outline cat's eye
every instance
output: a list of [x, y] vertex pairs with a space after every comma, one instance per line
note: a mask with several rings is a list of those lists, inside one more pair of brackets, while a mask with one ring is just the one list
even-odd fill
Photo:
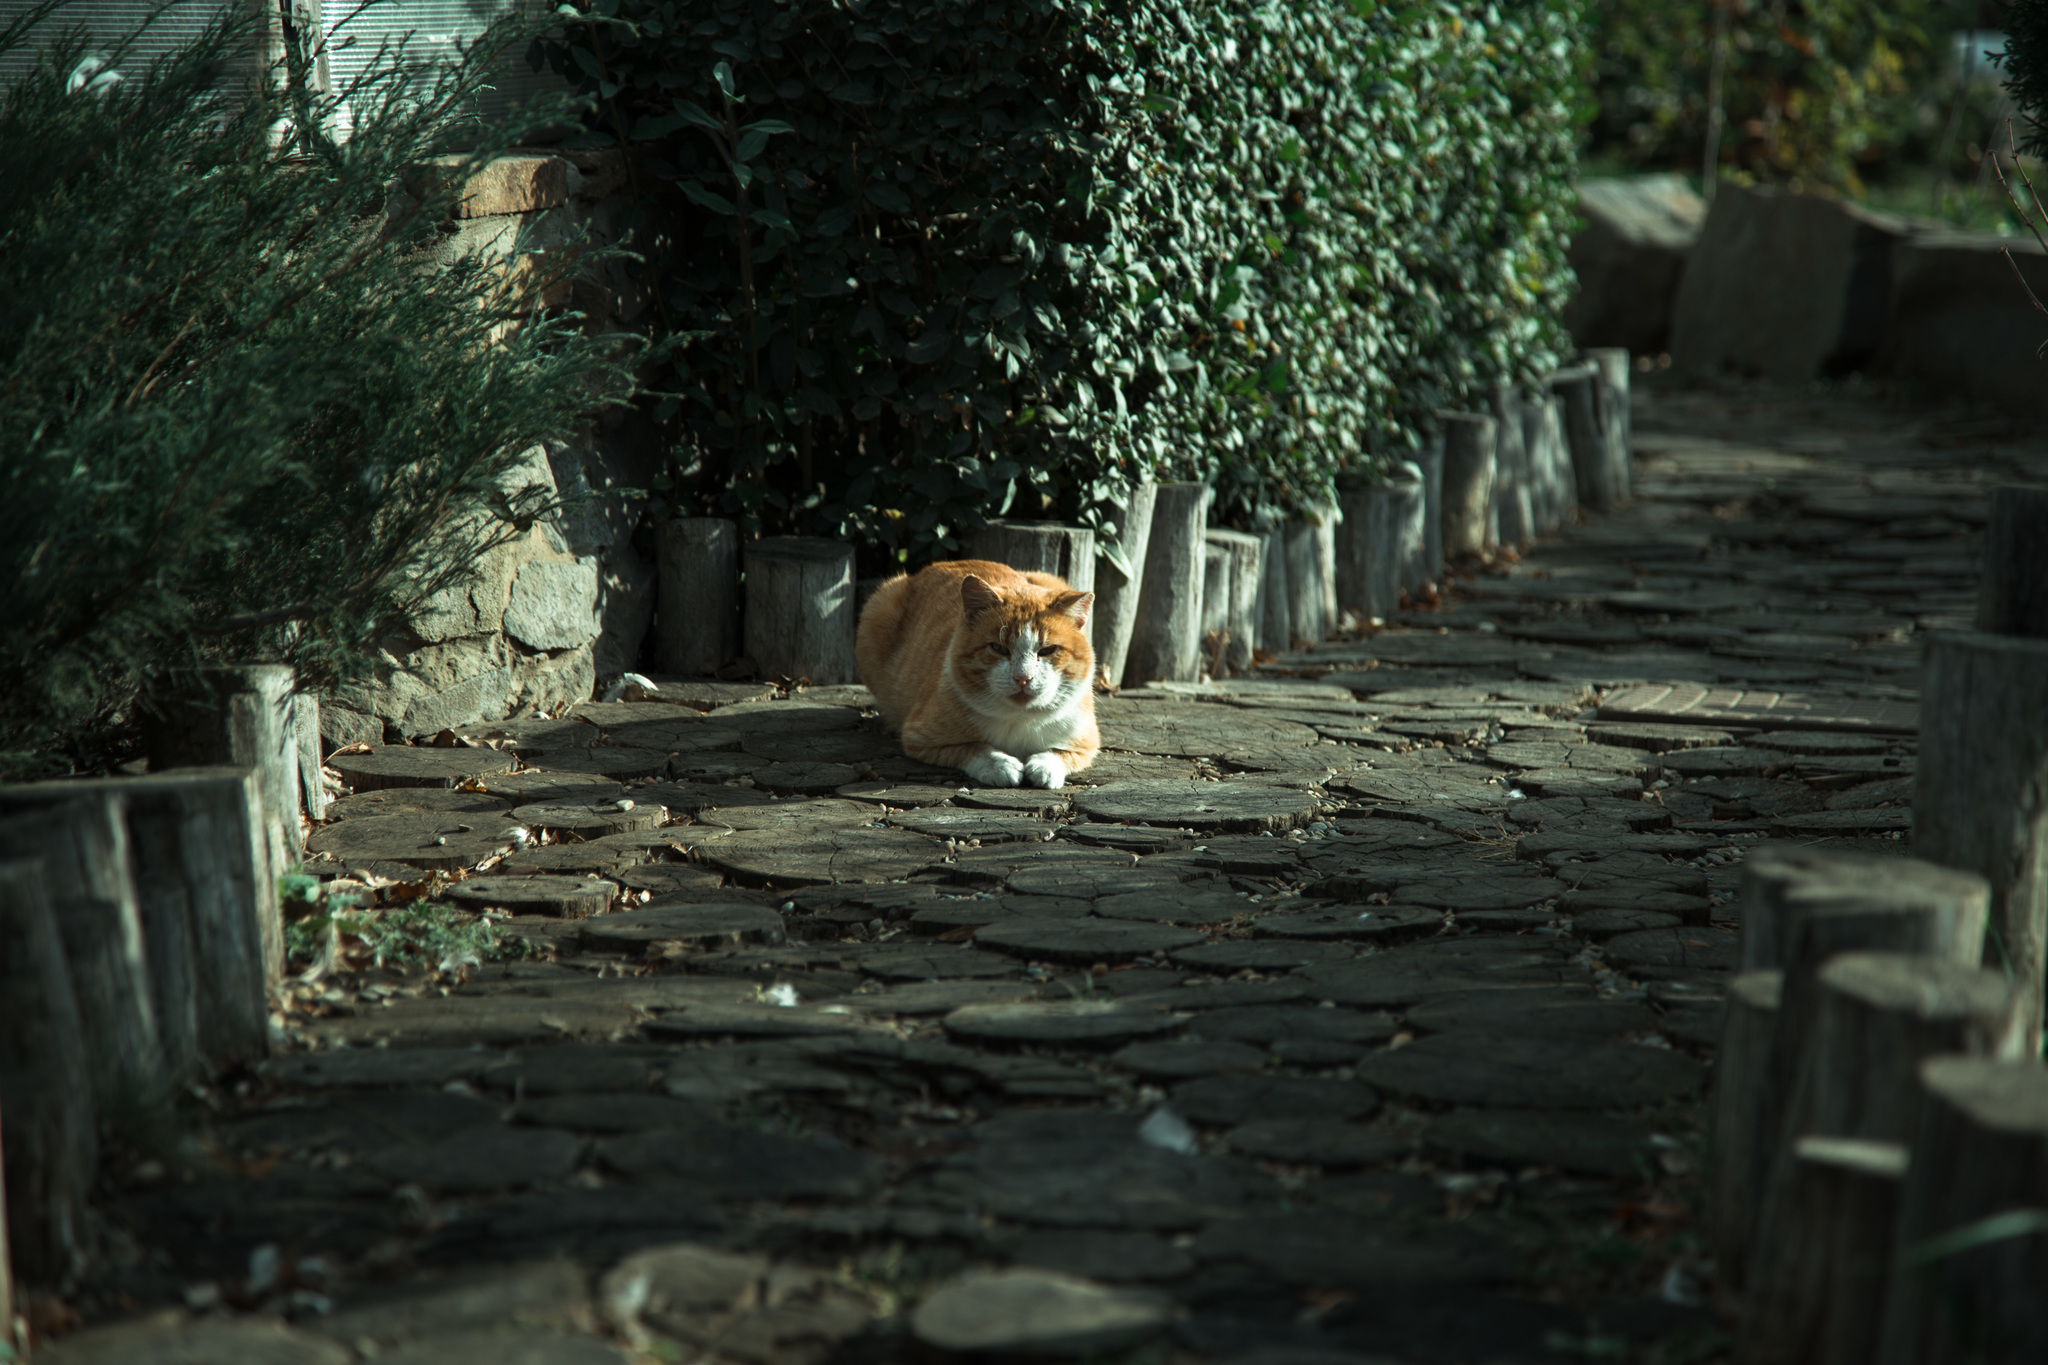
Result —
[[992, 642], [985, 646], [988, 653], [994, 657], [1006, 657], [1009, 651], [999, 642]]
[[1038, 652], [1040, 658], [1050, 659], [1055, 657], [1061, 653], [1060, 648], [1056, 646], [1049, 646], [1042, 649]]

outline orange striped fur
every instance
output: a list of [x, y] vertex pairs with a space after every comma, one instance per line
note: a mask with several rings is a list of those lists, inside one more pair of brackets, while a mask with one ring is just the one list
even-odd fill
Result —
[[1091, 690], [1094, 662], [1086, 626], [1095, 595], [1075, 592], [1057, 577], [981, 560], [931, 564], [913, 576], [898, 576], [878, 588], [861, 615], [855, 649], [863, 679], [910, 758], [963, 769], [980, 786], [1057, 788], [1093, 760], [1100, 746]]

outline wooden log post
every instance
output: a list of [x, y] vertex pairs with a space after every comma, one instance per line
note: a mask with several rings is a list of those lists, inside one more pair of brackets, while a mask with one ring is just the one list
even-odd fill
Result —
[[[52, 901], [40, 860], [0, 860], [0, 1111], [5, 1117], [5, 1221], [0, 1223], [16, 1274], [29, 1283], [55, 1283], [81, 1270], [90, 1250], [86, 1204], [98, 1167], [98, 1133], [82, 1021]], [[0, 1319], [0, 1342], [10, 1341], [12, 1318]]]
[[167, 1065], [175, 1077], [197, 1079], [237, 1065], [257, 1062], [269, 1053], [268, 988], [282, 980], [284, 949], [278, 897], [266, 881], [258, 832], [262, 803], [252, 769], [192, 768], [135, 778], [57, 781], [0, 789], [0, 816], [51, 808], [85, 795], [110, 795], [120, 802], [159, 1036]]
[[854, 657], [855, 617], [854, 551], [850, 545], [819, 537], [765, 537], [747, 545], [744, 557], [746, 583], [745, 651], [766, 678], [806, 679], [812, 686], [858, 682], [858, 667]]
[[1778, 1205], [1779, 1215], [1760, 1236], [1734, 1358], [1746, 1365], [1869, 1365], [1875, 1353], [1881, 1319], [1874, 1308], [1881, 1303], [1891, 1271], [1894, 1229], [1901, 1186], [1909, 1164], [1905, 1144], [1853, 1138], [1806, 1136], [1794, 1139], [1783, 1161], [1790, 1172]]
[[[1236, 674], [1248, 673], [1255, 661], [1255, 652], [1260, 646], [1259, 595], [1263, 579], [1263, 542], [1256, 535], [1221, 529], [1206, 531], [1206, 541], [1212, 548], [1221, 547], [1229, 554], [1228, 599], [1224, 628], [1227, 633], [1224, 661], [1229, 673]], [[1205, 615], [1207, 586], [1205, 582]]]
[[1424, 501], [1423, 540], [1419, 555], [1410, 561], [1403, 585], [1412, 595], [1421, 593], [1428, 585], [1439, 582], [1443, 574], [1446, 553], [1442, 530], [1443, 523], [1445, 455], [1444, 434], [1440, 428], [1432, 431], [1411, 461], [1421, 474]]
[[295, 707], [293, 670], [283, 665], [244, 665], [201, 668], [180, 674], [156, 695], [143, 714], [143, 735], [150, 771], [194, 766], [255, 768], [264, 804], [264, 831], [271, 884], [298, 864], [302, 851], [300, 744]]
[[1290, 642], [1296, 647], [1321, 643], [1335, 625], [1329, 609], [1329, 599], [1334, 593], [1334, 542], [1328, 535], [1329, 528], [1322, 520], [1305, 519], [1288, 523], [1283, 529], [1286, 560]]
[[1599, 366], [1588, 363], [1558, 371], [1549, 378], [1552, 390], [1562, 403], [1564, 435], [1573, 473], [1578, 504], [1590, 510], [1603, 512], [1617, 509], [1628, 499], [1630, 488], [1626, 448], [1619, 443], [1618, 430], [1607, 413]]
[[1123, 686], [1139, 686], [1151, 681], [1196, 681], [1201, 664], [1201, 604], [1205, 549], [1204, 530], [1210, 491], [1203, 483], [1157, 484], [1135, 623], [1123, 677]]
[[1229, 641], [1230, 589], [1232, 557], [1228, 548], [1205, 537], [1201, 634], [1204, 672], [1211, 677], [1222, 677], [1225, 671], [1225, 656]]
[[656, 623], [656, 658], [663, 673], [691, 677], [710, 677], [737, 657], [741, 651], [739, 554], [740, 538], [737, 524], [724, 518], [673, 518], [657, 527], [658, 589]]
[[1531, 472], [1532, 506], [1539, 534], [1553, 534], [1569, 522], [1577, 509], [1576, 483], [1563, 433], [1563, 404], [1545, 385], [1523, 402], [1521, 410], [1525, 451]]
[[1878, 1365], [1952, 1365], [1962, 1361], [1999, 1365], [2030, 1365], [2048, 1358], [2048, 1074], [2038, 1063], [1942, 1055], [1922, 1061], [1918, 1073], [1923, 1095], [1911, 1144], [1912, 1160], [1899, 1201], [1896, 1263], [1884, 1302]]
[[1602, 419], [1613, 475], [1618, 481], [1618, 497], [1625, 503], [1632, 495], [1631, 454], [1632, 450], [1631, 357], [1628, 349], [1617, 347], [1586, 348], [1582, 353], [1586, 361], [1594, 366], [1598, 377]]
[[1337, 477], [1337, 499], [1341, 516], [1335, 540], [1334, 572], [1339, 609], [1362, 619], [1388, 614], [1374, 608], [1376, 604], [1371, 577], [1372, 536], [1376, 481], [1361, 471], [1347, 471]]
[[312, 693], [303, 692], [295, 695], [293, 717], [297, 750], [297, 768], [304, 811], [308, 819], [315, 822], [324, 821], [328, 799], [322, 773], [323, 755], [320, 725], [320, 706], [318, 696]]
[[2048, 487], [2002, 487], [1993, 490], [1990, 500], [1984, 572], [1977, 623], [1981, 631], [2048, 640]]
[[1531, 470], [1520, 411], [1521, 398], [1511, 385], [1495, 385], [1488, 406], [1496, 424], [1496, 473], [1492, 517], [1497, 543], [1518, 549], [1534, 540], [1537, 534]]
[[1917, 857], [1980, 874], [1990, 882], [1992, 938], [1986, 949], [1986, 964], [2009, 970], [2020, 989], [2013, 1045], [2028, 1056], [2041, 1051], [2044, 972], [2048, 972], [2048, 680], [2048, 639], [1972, 631], [1930, 635], [1926, 649], [1921, 698], [1921, 741], [1914, 790], [1913, 850]]
[[[1805, 1147], [1839, 1141], [1877, 1143], [1897, 1150], [1901, 1160], [1917, 1119], [1919, 1063], [1930, 1056], [1957, 1053], [1988, 1055], [2007, 1033], [2013, 992], [2001, 976], [1983, 968], [1908, 954], [1853, 952], [1834, 957], [1818, 971], [1812, 1028], [1804, 1040], [1752, 1246], [1738, 1357], [1748, 1365], [1798, 1365], [1817, 1360], [1869, 1360], [1871, 1341], [1853, 1329], [1856, 1321], [1873, 1331], [1867, 1306], [1884, 1281], [1871, 1284], [1872, 1266], [1889, 1267], [1896, 1174], [1866, 1188], [1829, 1162], [1812, 1159]], [[1843, 1202], [1858, 1192], [1872, 1197], [1875, 1207], [1858, 1209]], [[1860, 1342], [1863, 1355], [1835, 1354]]]
[[1480, 554], [1488, 547], [1488, 516], [1492, 503], [1496, 471], [1497, 424], [1491, 416], [1469, 413], [1439, 413], [1443, 434], [1441, 529], [1443, 552], [1448, 560]]
[[1123, 565], [1104, 553], [1098, 542], [1094, 591], [1098, 595], [1091, 619], [1091, 638], [1099, 678], [1113, 684], [1124, 677], [1139, 610], [1158, 485], [1146, 480], [1129, 488], [1116, 534]]
[[1096, 557], [1094, 534], [1090, 528], [1065, 526], [1050, 522], [1018, 521], [994, 521], [976, 533], [968, 557], [1005, 564], [1022, 572], [1041, 572], [1059, 577], [1077, 592], [1095, 591]]
[[123, 1129], [143, 1120], [171, 1088], [159, 1039], [120, 799], [103, 791], [81, 795], [69, 803], [0, 817], [0, 859], [40, 858], [80, 1017], [87, 1067], [101, 1121]]
[[1291, 645], [1288, 611], [1289, 592], [1287, 578], [1285, 534], [1283, 529], [1275, 527], [1256, 532], [1261, 548], [1261, 578], [1258, 602], [1259, 636], [1262, 647], [1274, 653], [1285, 652]]
[[1781, 1121], [1768, 1081], [1775, 1068], [1774, 1051], [1783, 974], [1773, 970], [1743, 972], [1729, 981], [1721, 1044], [1717, 1056], [1710, 1118], [1707, 1213], [1708, 1247], [1716, 1268], [1717, 1286], [1733, 1305], [1747, 1277], [1747, 1263], [1756, 1206], [1769, 1171], [1768, 1159]]

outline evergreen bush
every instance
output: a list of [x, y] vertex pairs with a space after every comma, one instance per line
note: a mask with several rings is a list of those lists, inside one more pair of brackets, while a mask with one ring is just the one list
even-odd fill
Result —
[[986, 516], [1049, 516], [1093, 524], [1113, 555], [1120, 491], [1138, 477], [1214, 481], [1222, 519], [1261, 523], [1324, 501], [1339, 469], [1371, 469], [1416, 445], [1432, 411], [1559, 358], [1580, 76], [1579, 0], [1384, 6], [1365, 0], [1133, 0], [1113, 6], [1078, 0], [581, 0], [585, 12], [533, 51], [600, 102], [593, 135], [632, 146], [648, 231], [647, 275], [668, 328], [705, 337], [677, 352], [665, 414], [680, 425], [672, 497], [679, 512], [742, 516], [750, 528], [854, 537], [896, 561], [944, 555]]
[[[532, 109], [525, 125], [484, 131], [458, 126], [497, 49], [530, 35], [501, 26], [454, 68], [422, 67], [400, 49], [383, 52], [347, 90], [310, 94], [303, 49], [258, 75], [251, 7], [234, 6], [192, 46], [143, 70], [126, 65], [121, 35], [40, 32], [61, 6], [49, 2], [0, 32], [0, 49], [44, 43], [38, 68], [0, 95], [0, 500], [10, 524], [0, 543], [0, 771], [22, 775], [106, 762], [101, 743], [157, 680], [179, 664], [226, 659], [290, 662], [310, 684], [358, 672], [413, 605], [462, 572], [512, 517], [540, 514], [500, 479], [523, 449], [632, 389], [616, 340], [590, 340], [533, 305], [565, 260], [512, 273], [482, 260], [425, 268], [461, 174], [417, 204], [386, 194], [408, 168], [465, 133], [478, 161], [565, 113], [566, 103]], [[346, 142], [328, 135], [345, 100], [354, 126]]]

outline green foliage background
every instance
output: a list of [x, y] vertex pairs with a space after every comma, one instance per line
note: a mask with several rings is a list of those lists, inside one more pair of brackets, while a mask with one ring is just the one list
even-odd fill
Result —
[[1137, 477], [1208, 479], [1217, 486], [1219, 520], [1265, 522], [1324, 500], [1339, 469], [1373, 469], [1417, 444], [1430, 412], [1560, 358], [1576, 124], [1584, 102], [1578, 0], [1494, 4], [1093, 0], [586, 0], [585, 14], [534, 50], [599, 102], [594, 136], [634, 148], [650, 283], [670, 332], [704, 334], [677, 354], [663, 416], [678, 423], [678, 457], [668, 492], [678, 512], [742, 516], [750, 529], [841, 535], [913, 563], [952, 551], [966, 530], [995, 515], [1052, 516], [1094, 525], [1113, 553], [1121, 492]]
[[[0, 98], [0, 499], [9, 523], [0, 543], [0, 775], [23, 775], [104, 765], [123, 718], [178, 664], [253, 658], [293, 663], [307, 686], [365, 669], [373, 643], [515, 521], [546, 509], [511, 505], [499, 478], [526, 447], [633, 389], [615, 341], [586, 341], [571, 320], [528, 315], [531, 298], [479, 262], [427, 268], [450, 204], [441, 196], [408, 208], [387, 202], [386, 188], [448, 140], [512, 30], [500, 29], [460, 67], [425, 71], [394, 50], [352, 88], [318, 100], [305, 93], [303, 54], [257, 81], [249, 11], [238, 6], [192, 47], [145, 70], [125, 62], [124, 35], [39, 31], [62, 7], [50, 3], [0, 33], [0, 47], [48, 40], [41, 66]], [[487, 134], [475, 155], [485, 157], [565, 112], [560, 100], [524, 125]], [[121, 78], [69, 89], [87, 51], [98, 50]], [[342, 99], [354, 105], [353, 136], [339, 144], [326, 134]]]
[[[1700, 170], [1707, 135], [1709, 68], [1714, 50], [1717, 7], [1726, 5], [1726, 47], [1720, 163], [1725, 173], [1767, 181], [1801, 180], [1861, 195], [1866, 180], [1887, 178], [1908, 163], [1933, 160], [1957, 91], [1944, 74], [1950, 30], [1980, 26], [1976, 0], [1744, 0], [1590, 0], [1599, 111], [1591, 129], [1594, 155], [1646, 167]], [[1982, 137], [1988, 109], [1973, 121], [1968, 137]]]
[[2006, 16], [2007, 46], [2003, 70], [2026, 125], [2021, 137], [2021, 147], [2037, 156], [2048, 155], [2048, 0], [2013, 0]]

